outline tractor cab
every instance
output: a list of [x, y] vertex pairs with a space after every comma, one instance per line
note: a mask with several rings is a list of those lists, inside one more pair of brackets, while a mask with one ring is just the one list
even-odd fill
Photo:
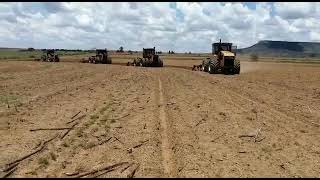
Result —
[[106, 49], [96, 49], [96, 56], [95, 54], [96, 58], [104, 59], [102, 58], [108, 55], [106, 54], [108, 54]]
[[53, 49], [44, 49], [43, 52], [43, 54], [40, 59], [41, 61], [54, 62], [58, 62], [60, 61], [58, 55], [55, 54], [55, 50]]
[[150, 58], [155, 55], [155, 47], [153, 48], [143, 48], [143, 58]]
[[96, 55], [100, 55], [107, 54], [107, 50], [105, 49], [96, 49]]
[[153, 48], [143, 48], [143, 57], [138, 57], [135, 59], [134, 59], [132, 63], [130, 62], [127, 63], [127, 66], [133, 65], [134, 66], [153, 67], [163, 67], [163, 62], [159, 55], [156, 54], [156, 52], [155, 47]]
[[53, 50], [55, 49], [50, 49], [46, 50], [46, 52], [47, 56], [54, 56], [55, 51]]
[[89, 57], [89, 63], [92, 63], [97, 64], [95, 63], [104, 64], [112, 64], [112, 62], [111, 57], [108, 56], [108, 52], [107, 49], [96, 49], [96, 55]]
[[221, 51], [230, 51], [231, 53], [232, 49], [232, 43], [221, 43], [221, 40], [220, 43], [213, 43], [212, 53], [215, 54], [217, 54]]

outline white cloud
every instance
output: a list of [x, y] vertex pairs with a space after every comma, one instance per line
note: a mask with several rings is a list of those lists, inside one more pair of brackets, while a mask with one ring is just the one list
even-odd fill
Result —
[[167, 51], [172, 50], [183, 52], [211, 52], [211, 43], [220, 40], [232, 42], [239, 47], [248, 47], [262, 39], [275, 40], [302, 41], [319, 41], [320, 27], [320, 3], [256, 3], [255, 8], [250, 8], [241, 3], [231, 3], [203, 2], [199, 3], [177, 2], [175, 8], [171, 8], [169, 2], [132, 2], [128, 3], [122, 2], [74, 2], [70, 3], [64, 2], [37, 2], [33, 3], [0, 3], [0, 46], [26, 47], [31, 46], [38, 48], [89, 48], [96, 47], [100, 48], [117, 49], [122, 45], [125, 49], [140, 50], [144, 47], [155, 47], [159, 50]]
[[285, 19], [292, 19], [305, 18], [314, 17], [316, 14], [316, 4], [308, 2], [278, 2], [274, 4], [275, 8], [275, 9], [279, 15], [281, 17]]

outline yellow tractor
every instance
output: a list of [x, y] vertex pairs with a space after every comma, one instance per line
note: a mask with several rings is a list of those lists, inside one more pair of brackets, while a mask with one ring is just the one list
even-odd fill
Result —
[[112, 64], [112, 60], [109, 54], [108, 53], [107, 49], [96, 49], [96, 55], [94, 56], [89, 57], [89, 61], [88, 61], [89, 63], [100, 64]]
[[155, 47], [153, 48], [143, 48], [143, 58], [139, 57], [133, 60], [135, 61], [131, 62], [129, 62], [128, 61], [127, 66], [133, 66], [150, 67], [163, 67], [163, 61], [157, 53], [156, 55], [156, 52]]
[[240, 63], [239, 59], [236, 58], [236, 51], [235, 53], [236, 47], [231, 45], [233, 44], [231, 43], [222, 43], [220, 38], [220, 43], [213, 43], [212, 46], [212, 56], [203, 61], [203, 70], [208, 72], [211, 74], [223, 73], [226, 74], [230, 73], [235, 74], [239, 74], [240, 72]]

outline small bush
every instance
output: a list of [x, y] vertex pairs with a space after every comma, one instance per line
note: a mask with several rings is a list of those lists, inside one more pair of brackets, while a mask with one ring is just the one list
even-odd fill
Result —
[[85, 149], [89, 149], [95, 146], [95, 143], [93, 142], [90, 142], [86, 143], [84, 147]]
[[94, 120], [99, 118], [99, 116], [97, 115], [92, 115], [91, 118], [92, 119]]
[[67, 142], [63, 142], [62, 146], [67, 147], [69, 147], [69, 144]]
[[253, 60], [254, 62], [258, 61], [259, 58], [258, 55], [254, 54], [253, 53], [250, 57], [252, 62]]
[[312, 53], [308, 55], [310, 56], [308, 57], [314, 57], [318, 56], [314, 53]]
[[55, 161], [56, 161], [56, 155], [52, 152], [50, 152], [51, 159]]

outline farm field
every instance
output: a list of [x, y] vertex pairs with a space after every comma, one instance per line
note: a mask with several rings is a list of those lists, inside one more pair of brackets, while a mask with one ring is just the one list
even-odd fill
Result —
[[[23, 61], [27, 60], [31, 61], [35, 59], [36, 58], [40, 58], [43, 53], [45, 53], [40, 50], [37, 50], [29, 51], [26, 49], [5, 48], [4, 48], [0, 48], [0, 59], [1, 61], [6, 60], [23, 60]], [[90, 53], [83, 51], [74, 51], [68, 50], [70, 51], [59, 51], [55, 52], [60, 56], [62, 57], [65, 56], [69, 57], [72, 56], [77, 56], [81, 55], [90, 54]]]
[[[252, 62], [244, 58], [241, 62], [241, 71], [239, 75], [210, 74], [198, 71], [191, 71], [192, 66], [201, 63], [202, 56], [182, 56], [163, 55], [164, 68], [131, 67], [123, 65], [139, 55], [122, 55], [112, 54], [113, 65], [78, 63], [85, 55], [62, 56], [60, 63], [0, 60], [0, 164], [2, 177], [13, 169], [12, 177], [170, 177], [320, 177], [320, 64], [260, 62]], [[94, 173], [84, 174], [100, 168], [105, 169]], [[33, 152], [37, 153], [20, 160], [25, 156]], [[6, 165], [12, 162], [9, 170]]]

